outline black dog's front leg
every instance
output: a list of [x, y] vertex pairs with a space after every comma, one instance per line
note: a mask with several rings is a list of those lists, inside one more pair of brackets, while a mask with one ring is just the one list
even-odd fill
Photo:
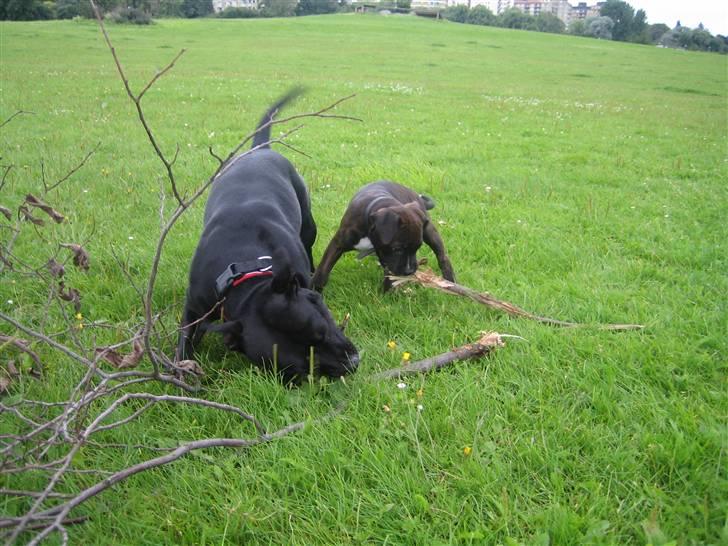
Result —
[[428, 222], [423, 231], [423, 241], [432, 249], [436, 256], [440, 268], [444, 278], [449, 281], [455, 282], [455, 275], [450, 260], [446, 253], [443, 241], [436, 229], [431, 222]]
[[199, 317], [186, 304], [180, 325], [180, 329], [176, 354], [176, 361], [188, 360], [192, 358], [194, 351], [194, 347], [204, 333], [204, 331], [198, 333], [199, 323]]

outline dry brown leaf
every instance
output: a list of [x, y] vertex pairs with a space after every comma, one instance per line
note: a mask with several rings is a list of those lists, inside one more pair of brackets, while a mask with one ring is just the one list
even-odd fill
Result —
[[18, 210], [21, 215], [27, 220], [38, 226], [44, 226], [45, 222], [41, 219], [35, 217], [31, 214], [29, 209], [25, 205], [21, 205]]
[[49, 271], [53, 277], [61, 277], [65, 274], [65, 270], [63, 265], [55, 260], [56, 259], [51, 258], [47, 263], [47, 267]]
[[66, 288], [64, 283], [61, 279], [59, 282], [59, 297], [65, 301], [72, 302], [76, 312], [79, 312], [81, 307], [81, 297], [80, 293], [77, 289], [73, 288]]
[[199, 376], [203, 376], [204, 372], [197, 362], [193, 360], [184, 360], [182, 361], [178, 361], [173, 364], [176, 370], [186, 373], [190, 373]]
[[89, 270], [89, 255], [85, 249], [80, 245], [73, 243], [60, 243], [61, 247], [70, 249], [74, 255], [73, 261], [74, 265], [84, 270]]
[[95, 353], [103, 359], [110, 363], [116, 367], [120, 365], [123, 357], [119, 352], [113, 349], [105, 348], [96, 348]]
[[133, 340], [133, 348], [131, 352], [124, 355], [113, 349], [107, 348], [97, 348], [95, 353], [118, 369], [123, 369], [136, 367], [144, 354], [144, 349], [142, 344], [138, 337]]
[[31, 194], [27, 194], [25, 202], [34, 207], [39, 208], [53, 219], [57, 223], [62, 223], [66, 218], [60, 213], [47, 204]]
[[0, 374], [0, 393], [7, 391], [11, 383], [11, 379], [8, 375]]
[[0, 213], [2, 213], [9, 221], [12, 220], [12, 214], [11, 210], [3, 206], [0, 206]]
[[7, 371], [10, 376], [17, 376], [21, 374], [15, 365], [15, 361], [14, 360], [11, 360], [7, 361], [6, 366]]

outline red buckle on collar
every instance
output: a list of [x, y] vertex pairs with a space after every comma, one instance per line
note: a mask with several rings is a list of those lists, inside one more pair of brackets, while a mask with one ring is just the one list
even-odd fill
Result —
[[247, 273], [240, 277], [236, 279], [232, 282], [232, 287], [236, 287], [246, 281], [252, 278], [261, 277], [273, 276], [273, 272], [269, 270], [267, 271], [254, 271]]

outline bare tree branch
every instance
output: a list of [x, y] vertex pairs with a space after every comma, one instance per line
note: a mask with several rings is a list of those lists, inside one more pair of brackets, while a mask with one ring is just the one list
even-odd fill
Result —
[[144, 95], [156, 82], [159, 79], [167, 72], [172, 69], [177, 61], [187, 50], [183, 48], [171, 62], [164, 68], [156, 74], [153, 77], [147, 84], [139, 93], [136, 98], [140, 102]]
[[[8, 174], [13, 167], [13, 165], [9, 165], [5, 167], [5, 170], [0, 181], [0, 190], [5, 186], [6, 180]], [[10, 217], [7, 218], [10, 219]]]
[[43, 177], [43, 182], [45, 193], [48, 193], [56, 188], [71, 177], [79, 170], [83, 167], [88, 160], [99, 148], [101, 143], [100, 142], [90, 151], [89, 151], [79, 164], [74, 167], [65, 175], [54, 183], [50, 185], [46, 185], [45, 181], [45, 177]]
[[23, 339], [0, 334], [0, 344], [6, 344], [14, 346], [19, 350], [27, 354], [33, 361], [39, 374], [42, 372], [42, 363], [38, 354], [29, 348], [29, 342]]
[[13, 114], [8, 118], [0, 124], [0, 128], [2, 128], [16, 117], [20, 115], [26, 114], [29, 115], [33, 115], [36, 113], [29, 111], [19, 110]]

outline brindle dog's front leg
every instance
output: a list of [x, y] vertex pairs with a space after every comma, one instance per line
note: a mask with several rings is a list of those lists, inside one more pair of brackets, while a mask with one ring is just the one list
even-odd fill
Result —
[[455, 282], [455, 275], [450, 260], [446, 253], [443, 241], [436, 229], [431, 222], [428, 222], [424, 228], [423, 233], [423, 241], [432, 249], [435, 254], [443, 276], [447, 281]]
[[327, 247], [321, 260], [313, 275], [312, 282], [313, 287], [317, 292], [322, 292], [323, 288], [327, 282], [331, 271], [338, 260], [347, 249], [343, 244], [338, 231]]

